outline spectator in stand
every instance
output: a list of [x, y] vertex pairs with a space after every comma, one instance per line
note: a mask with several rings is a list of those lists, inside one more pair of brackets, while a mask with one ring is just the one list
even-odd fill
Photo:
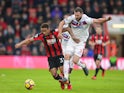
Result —
[[72, 14], [75, 8], [75, 6], [76, 6], [74, 1], [72, 0], [70, 0], [68, 3], [68, 9], [70, 14]]
[[26, 56], [27, 55], [31, 55], [31, 53], [30, 48], [26, 46], [22, 46], [21, 51], [21, 55]]
[[[5, 39], [3, 35], [3, 33], [0, 29], [0, 43], [3, 44], [5, 43]], [[0, 28], [1, 30], [1, 25]]]
[[39, 47], [39, 54], [43, 56], [45, 56], [46, 55], [46, 51], [42, 42]]
[[29, 11], [29, 23], [32, 22], [35, 24], [37, 24], [37, 19], [38, 21], [36, 14], [36, 9], [34, 8], [30, 8]]
[[53, 18], [57, 18], [56, 17], [60, 19], [61, 19], [63, 15], [62, 12], [59, 7], [55, 7], [52, 11], [51, 14], [52, 19]]
[[102, 16], [102, 12], [99, 6], [98, 2], [95, 1], [93, 4], [93, 15], [94, 13], [93, 17], [96, 18], [101, 18]]
[[90, 1], [85, 1], [85, 3], [83, 7], [83, 9], [86, 11], [84, 11], [88, 16], [93, 17], [93, 14], [91, 8]]
[[4, 33], [4, 36], [6, 39], [7, 40], [10, 38], [14, 39], [14, 36], [15, 32], [11, 25], [8, 25], [6, 29], [5, 29], [3, 33]]
[[0, 55], [6, 55], [6, 49], [4, 45], [0, 42]]
[[5, 30], [7, 27], [7, 23], [5, 22], [3, 17], [1, 17], [0, 20], [0, 25], [2, 26], [2, 30]]
[[6, 49], [7, 55], [14, 55], [14, 43], [12, 38], [9, 38], [6, 44]]
[[37, 9], [37, 17], [41, 16], [45, 16], [42, 4], [38, 4]]
[[23, 26], [21, 33], [22, 39], [24, 39], [28, 37], [30, 37], [28, 36], [32, 33], [31, 32], [29, 25], [27, 23], [27, 26], [26, 24], [24, 28]]
[[85, 1], [83, 0], [75, 0], [77, 8], [78, 7], [82, 7], [84, 5]]
[[115, 4], [114, 0], [109, 0], [108, 10], [110, 14], [114, 13], [112, 12], [115, 6]]
[[5, 22], [8, 24], [13, 24], [12, 12], [12, 8], [7, 8], [5, 16]]

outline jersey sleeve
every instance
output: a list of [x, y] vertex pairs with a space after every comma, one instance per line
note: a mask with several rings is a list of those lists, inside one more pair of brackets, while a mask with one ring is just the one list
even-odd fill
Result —
[[74, 19], [74, 15], [72, 15], [64, 19], [65, 24], [67, 24], [72, 23], [70, 22]]
[[91, 41], [94, 41], [94, 35], [93, 35], [89, 37], [90, 42]]
[[68, 26], [68, 24], [64, 24], [63, 27], [63, 28], [67, 28]]
[[109, 40], [109, 36], [107, 35], [105, 35], [104, 38], [105, 41], [108, 41]]
[[86, 19], [87, 20], [85, 20], [87, 24], [92, 24], [93, 22], [93, 18], [89, 17], [86, 15], [85, 14]]
[[55, 31], [54, 34], [57, 38], [58, 35], [58, 31]]
[[34, 41], [41, 40], [42, 40], [42, 38], [41, 34], [37, 34], [33, 37]]

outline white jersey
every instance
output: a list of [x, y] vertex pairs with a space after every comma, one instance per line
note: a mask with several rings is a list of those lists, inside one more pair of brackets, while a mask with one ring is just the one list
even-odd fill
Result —
[[[61, 42], [62, 46], [63, 52], [65, 54], [66, 47], [68, 42], [71, 37], [68, 31], [62, 33], [63, 38], [62, 39], [62, 44]], [[66, 24], [62, 27], [64, 28], [68, 27], [68, 24]]]
[[93, 19], [84, 14], [83, 14], [81, 19], [78, 21], [75, 19], [75, 15], [72, 15], [64, 19], [65, 23], [66, 24], [70, 24], [71, 26], [71, 28], [75, 36], [80, 39], [80, 41], [86, 42], [89, 36], [89, 31], [88, 31], [91, 23], [92, 24], [93, 23]]
[[62, 41], [62, 45], [66, 46], [67, 43], [71, 37], [69, 33], [67, 32], [63, 32], [62, 35], [63, 36]]

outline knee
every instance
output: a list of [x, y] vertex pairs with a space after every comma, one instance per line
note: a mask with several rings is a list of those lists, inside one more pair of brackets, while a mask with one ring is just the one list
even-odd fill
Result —
[[79, 59], [73, 58], [73, 63], [76, 64], [79, 62]]

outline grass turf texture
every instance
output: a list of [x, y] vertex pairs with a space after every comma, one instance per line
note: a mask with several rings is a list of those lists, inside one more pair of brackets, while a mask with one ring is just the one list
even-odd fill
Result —
[[[74, 88], [70, 91], [66, 89], [65, 90], [61, 90], [60, 85], [58, 82], [53, 79], [48, 70], [35, 69], [0, 69], [0, 93], [124, 93], [124, 71], [107, 71], [105, 76], [104, 79], [101, 75], [101, 71], [98, 73], [97, 80], [92, 80], [91, 77], [93, 76], [94, 72], [95, 71], [90, 71], [90, 73], [88, 77], [87, 78], [81, 70], [74, 70], [71, 75], [71, 79], [73, 87]], [[24, 87], [24, 83], [26, 79], [33, 79], [36, 85], [33, 90], [28, 90]]]

